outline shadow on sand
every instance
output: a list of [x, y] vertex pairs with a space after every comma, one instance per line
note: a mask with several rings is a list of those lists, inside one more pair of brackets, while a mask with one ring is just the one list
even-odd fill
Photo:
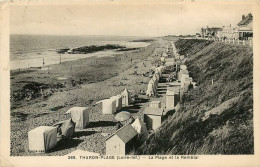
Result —
[[102, 127], [114, 126], [118, 123], [117, 122], [109, 121], [99, 121], [95, 122], [90, 122], [88, 126], [87, 127], [89, 128]]
[[68, 140], [63, 139], [63, 140], [58, 141], [56, 146], [52, 149], [49, 151], [48, 151], [49, 153], [52, 152], [63, 150], [73, 148], [78, 146], [83, 140], [77, 139], [66, 139]]

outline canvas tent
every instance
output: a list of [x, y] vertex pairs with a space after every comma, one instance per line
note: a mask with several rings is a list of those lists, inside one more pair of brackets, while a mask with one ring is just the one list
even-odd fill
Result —
[[89, 108], [87, 107], [73, 107], [71, 108], [66, 112], [67, 114], [70, 113], [72, 120], [75, 124], [75, 129], [80, 130], [84, 129], [89, 123]]
[[123, 106], [127, 106], [132, 103], [131, 95], [129, 91], [125, 88], [123, 92], [121, 93], [122, 99], [122, 104]]
[[114, 114], [116, 111], [116, 100], [112, 99], [104, 99], [106, 100], [102, 100], [102, 114]]
[[133, 128], [137, 131], [138, 135], [138, 139], [142, 142], [148, 137], [148, 132], [146, 126], [144, 122], [140, 121], [139, 117], [138, 116], [132, 124], [131, 124]]
[[152, 82], [150, 82], [149, 81], [147, 90], [146, 95], [150, 97], [154, 95], [155, 95], [154, 92], [154, 87], [153, 89], [154, 86]]
[[28, 132], [28, 138], [29, 146], [29, 150], [35, 152], [40, 153], [45, 152], [53, 148], [57, 143], [57, 129], [56, 127], [46, 126], [40, 126]]
[[122, 96], [120, 95], [116, 95], [118, 96], [112, 96], [110, 99], [116, 100], [116, 110], [120, 110], [122, 107]]

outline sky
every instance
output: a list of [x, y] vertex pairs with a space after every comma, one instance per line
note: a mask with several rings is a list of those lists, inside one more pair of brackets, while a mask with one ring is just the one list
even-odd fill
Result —
[[241, 20], [242, 14], [246, 15], [252, 11], [252, 5], [247, 1], [238, 2], [232, 1], [225, 3], [203, 1], [199, 2], [195, 1], [190, 2], [182, 1], [134, 1], [87, 1], [84, 3], [69, 2], [71, 3], [49, 3], [42, 4], [36, 1], [29, 1], [26, 3], [15, 3], [10, 8], [10, 30], [11, 34], [35, 34], [58, 35], [108, 35], [131, 36], [157, 36], [194, 34], [200, 31], [201, 27], [211, 26], [220, 27], [226, 25], [235, 25]]

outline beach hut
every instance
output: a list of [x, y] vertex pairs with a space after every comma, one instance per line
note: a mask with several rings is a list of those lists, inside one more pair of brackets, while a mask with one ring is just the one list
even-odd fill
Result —
[[187, 74], [182, 74], [181, 77], [181, 81], [180, 79], [181, 83], [181, 88], [183, 88], [184, 87], [184, 83], [186, 78], [189, 78], [189, 75]]
[[125, 88], [123, 92], [121, 93], [122, 99], [122, 104], [123, 106], [127, 106], [132, 103], [133, 100], [131, 99], [131, 95], [129, 91]]
[[109, 99], [112, 99], [116, 101], [116, 110], [120, 110], [122, 107], [122, 96], [120, 95], [116, 95], [118, 96], [113, 96]]
[[132, 124], [128, 124], [119, 129], [113, 134], [106, 139], [106, 155], [125, 155], [133, 148], [138, 134], [136, 130], [130, 125]]
[[162, 121], [162, 117], [164, 109], [162, 108], [158, 108], [146, 107], [144, 111], [144, 122], [146, 123], [148, 131], [150, 129], [151, 129], [155, 130], [161, 126]]
[[185, 65], [180, 65], [180, 70], [187, 70], [187, 66]]
[[162, 61], [164, 64], [165, 60], [165, 57], [161, 57], [160, 61], [161, 59], [161, 63]]
[[150, 107], [155, 108], [161, 108], [161, 101], [151, 101], [150, 103]]
[[185, 79], [185, 80], [183, 84], [184, 93], [185, 92], [187, 92], [188, 91], [190, 86], [192, 83], [192, 78], [190, 77], [186, 78]]
[[46, 126], [40, 126], [28, 132], [28, 133], [29, 151], [32, 151], [38, 153], [43, 153], [53, 148], [57, 143], [57, 129], [56, 127]]
[[181, 78], [183, 74], [188, 75], [189, 75], [189, 74], [188, 70], [180, 70], [178, 74], [178, 80], [181, 81]]
[[142, 142], [147, 139], [148, 135], [148, 132], [146, 126], [144, 122], [140, 121], [139, 117], [137, 117], [133, 123], [130, 125], [137, 131], [138, 135], [138, 141], [139, 139], [141, 143]]
[[146, 95], [149, 97], [156, 95], [154, 93], [154, 87], [153, 89], [154, 86], [152, 82], [149, 82], [148, 85]]
[[174, 109], [174, 108], [177, 104], [179, 100], [179, 91], [178, 91], [168, 88], [166, 92], [166, 108], [169, 109]]
[[87, 107], [73, 107], [69, 109], [66, 113], [66, 114], [70, 114], [73, 122], [75, 123], [75, 129], [77, 130], [81, 130], [85, 128], [89, 123], [89, 108]]
[[157, 91], [157, 87], [156, 80], [155, 82], [152, 78], [149, 82], [150, 83], [154, 86], [152, 86], [153, 90], [153, 95], [156, 95]]
[[106, 100], [102, 100], [102, 114], [114, 114], [116, 111], [116, 100], [114, 99], [104, 99]]

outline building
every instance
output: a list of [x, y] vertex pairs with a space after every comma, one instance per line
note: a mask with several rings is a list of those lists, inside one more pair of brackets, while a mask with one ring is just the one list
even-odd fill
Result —
[[206, 27], [208, 28], [201, 28], [201, 36], [204, 38], [218, 38], [220, 31], [222, 31], [222, 28], [216, 27], [211, 27], [213, 28]]
[[106, 139], [106, 155], [126, 155], [133, 148], [138, 134], [136, 130], [130, 125], [132, 124], [128, 124], [119, 129], [113, 134]]
[[144, 111], [144, 122], [146, 123], [147, 127], [148, 130], [152, 129], [155, 130], [161, 126], [163, 113], [164, 111], [164, 109], [160, 108], [158, 108], [146, 107]]
[[237, 32], [238, 34], [239, 40], [249, 40], [253, 38], [253, 17], [251, 13], [250, 12], [247, 16], [243, 15], [242, 14], [242, 18], [241, 21], [237, 24], [238, 28]]

